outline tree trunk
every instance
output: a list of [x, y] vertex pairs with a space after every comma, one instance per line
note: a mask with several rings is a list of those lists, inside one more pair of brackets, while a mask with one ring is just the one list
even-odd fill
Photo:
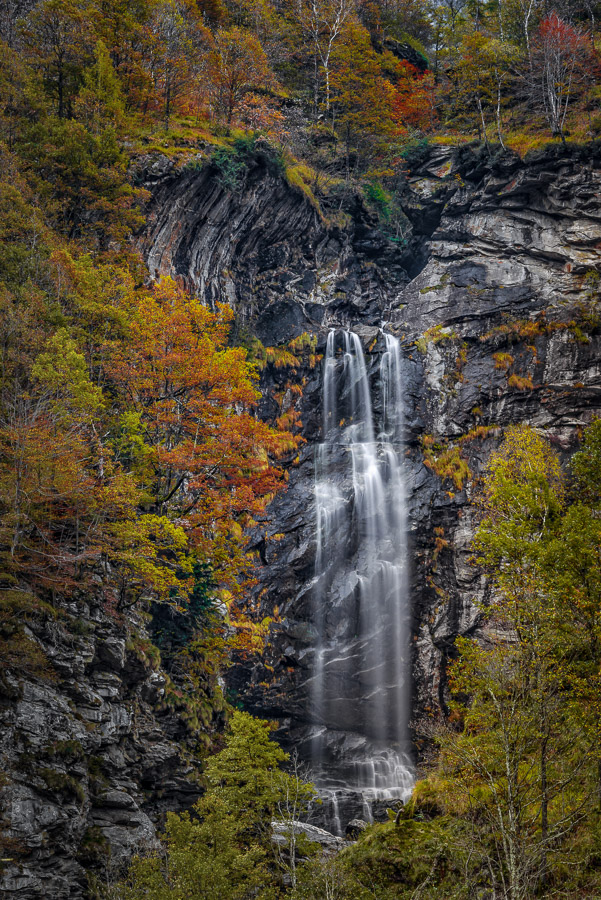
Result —
[[501, 128], [501, 84], [498, 80], [497, 87], [497, 95], [496, 114], [497, 132], [500, 144], [503, 150], [507, 150], [503, 140]]
[[[540, 881], [541, 886], [546, 884], [548, 875], [548, 860], [547, 856], [548, 840], [548, 786], [547, 759], [548, 733], [546, 733], [541, 743], [540, 771], [541, 783], [541, 831], [542, 853]], [[546, 717], [543, 711], [543, 726], [546, 732]]]

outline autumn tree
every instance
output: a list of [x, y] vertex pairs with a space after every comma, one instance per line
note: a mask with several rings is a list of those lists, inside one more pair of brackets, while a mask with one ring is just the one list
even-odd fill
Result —
[[285, 6], [281, 7], [269, 0], [227, 0], [229, 16], [229, 25], [237, 27], [254, 35], [261, 45], [268, 59], [270, 66], [277, 68], [278, 64], [285, 63], [291, 52], [294, 52], [296, 34], [288, 16], [289, 11]]
[[531, 94], [534, 101], [544, 114], [553, 135], [558, 136], [565, 142], [565, 123], [570, 104], [576, 94], [590, 79], [591, 71], [595, 66], [589, 36], [552, 12], [541, 23], [532, 45], [532, 71], [529, 77]]
[[427, 132], [431, 130], [436, 120], [435, 97], [435, 87], [434, 78], [431, 72], [422, 73], [410, 63], [404, 61], [395, 66], [394, 95], [392, 102], [392, 115], [401, 132], [406, 133], [411, 129], [417, 129]]
[[11, 50], [14, 46], [18, 36], [18, 24], [31, 5], [31, 0], [6, 0], [0, 9], [0, 37]]
[[0, 139], [6, 142], [6, 146], [9, 151], [14, 151], [18, 141], [26, 130], [29, 120], [45, 113], [45, 99], [41, 84], [41, 79], [26, 63], [22, 55], [12, 49], [4, 42], [0, 42], [0, 106], [2, 113], [0, 120]]
[[86, 13], [97, 41], [101, 41], [107, 49], [114, 69], [117, 75], [125, 102], [129, 110], [133, 108], [143, 108], [153, 90], [150, 68], [155, 42], [155, 36], [152, 29], [152, 17], [156, 4], [153, 0], [113, 0], [109, 3], [104, 0], [86, 0]]
[[595, 422], [586, 434], [584, 448], [574, 459], [573, 503], [557, 456], [543, 437], [527, 425], [509, 428], [499, 451], [491, 456], [480, 501], [483, 514], [474, 545], [477, 562], [485, 567], [493, 584], [490, 602], [481, 610], [484, 625], [478, 640], [459, 641], [459, 657], [451, 669], [451, 684], [457, 695], [452, 714], [462, 722], [460, 732], [448, 726], [439, 737], [441, 771], [466, 798], [473, 820], [471, 846], [505, 896], [518, 900], [532, 896], [544, 886], [550, 876], [554, 854], [586, 816], [592, 815], [591, 802], [597, 791], [600, 698], [598, 672], [601, 659], [598, 652], [600, 595], [598, 578], [601, 540], [594, 507], [598, 493], [599, 424]]
[[162, 0], [155, 9], [151, 27], [155, 39], [152, 56], [152, 70], [156, 85], [163, 99], [163, 113], [165, 128], [168, 128], [174, 106], [178, 100], [191, 86], [195, 58], [205, 52], [210, 40], [209, 32], [202, 24], [194, 6], [181, 0]]
[[458, 54], [458, 49], [463, 35], [468, 26], [467, 5], [466, 0], [448, 0], [448, 2], [436, 6], [432, 12], [432, 49], [434, 60], [434, 71], [437, 76], [446, 70], [452, 78], [452, 73]]
[[167, 278], [151, 291], [124, 298], [129, 303], [130, 331], [127, 344], [114, 348], [108, 370], [129, 412], [128, 431], [119, 439], [123, 460], [141, 460], [138, 476], [143, 489], [153, 498], [154, 511], [186, 523], [191, 542], [202, 558], [211, 560], [219, 582], [234, 588], [236, 575], [243, 562], [243, 525], [263, 510], [267, 500], [282, 482], [282, 474], [269, 462], [269, 456], [294, 447], [292, 435], [278, 434], [252, 414], [259, 397], [253, 369], [247, 361], [245, 349], [226, 346], [233, 313], [222, 304], [215, 314]]
[[238, 106], [237, 115], [238, 120], [244, 125], [245, 129], [253, 134], [263, 133], [281, 138], [284, 124], [284, 116], [266, 97], [253, 93], [247, 93]]
[[362, 26], [354, 25], [347, 28], [344, 41], [337, 46], [333, 56], [331, 82], [332, 98], [336, 111], [336, 124], [344, 139], [346, 150], [346, 177], [350, 179], [351, 148], [355, 147], [358, 151], [357, 162], [368, 153], [373, 153], [391, 134], [393, 129], [392, 106], [394, 99], [394, 89], [390, 82], [382, 76], [380, 61], [371, 44], [368, 32]]
[[300, 0], [295, 8], [297, 20], [304, 35], [313, 58], [313, 94], [314, 116], [318, 115], [321, 80], [323, 76], [324, 90], [324, 97], [326, 112], [330, 110], [331, 94], [331, 78], [332, 56], [355, 12], [354, 0]]
[[[0, 502], [4, 511], [2, 538], [10, 557], [10, 566], [19, 572], [27, 571], [30, 581], [57, 585], [73, 578], [79, 565], [84, 561], [81, 550], [88, 549], [90, 529], [94, 530], [100, 486], [94, 472], [94, 455], [88, 441], [90, 424], [103, 400], [99, 391], [89, 380], [85, 361], [65, 330], [55, 331], [35, 357], [32, 342], [40, 343], [40, 324], [33, 319], [27, 324], [35, 329], [23, 345], [34, 357], [30, 369], [23, 358], [19, 366], [13, 352], [7, 355], [2, 410], [0, 441], [3, 463], [0, 479]], [[4, 316], [12, 315], [8, 302], [3, 309]]]
[[228, 30], [221, 29], [215, 34], [214, 45], [209, 57], [209, 76], [211, 84], [213, 107], [225, 119], [228, 129], [232, 124], [236, 110], [246, 94], [255, 90], [274, 86], [275, 82], [266, 55], [257, 38], [239, 27], [234, 27]]

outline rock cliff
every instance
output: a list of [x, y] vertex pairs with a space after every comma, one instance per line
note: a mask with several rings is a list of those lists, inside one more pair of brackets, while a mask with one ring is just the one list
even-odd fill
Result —
[[9, 898], [74, 898], [88, 896], [87, 871], [94, 871], [102, 880], [108, 872], [117, 872], [135, 851], [155, 844], [156, 824], [167, 810], [190, 807], [199, 796], [200, 757], [206, 748], [203, 742], [219, 724], [219, 702], [213, 704], [214, 723], [208, 719], [201, 733], [189, 724], [189, 713], [175, 683], [160, 669], [158, 657], [148, 638], [146, 618], [130, 614], [127, 619], [104, 603], [89, 596], [67, 604], [57, 601], [56, 611], [39, 612], [26, 623], [27, 637], [43, 650], [49, 663], [42, 679], [23, 678], [9, 671], [0, 676], [0, 727], [3, 733], [0, 751], [0, 843], [4, 865], [0, 874], [0, 895]]
[[[584, 148], [556, 147], [522, 161], [511, 153], [492, 158], [474, 148], [429, 150], [410, 172], [400, 198], [407, 221], [403, 242], [391, 240], [359, 198], [349, 199], [338, 225], [327, 224], [301, 191], [289, 185], [262, 154], [249, 162], [244, 180], [234, 191], [225, 188], [216, 167], [193, 161], [179, 168], [164, 157], [138, 160], [135, 177], [152, 191], [146, 231], [139, 239], [152, 275], [170, 273], [201, 293], [209, 304], [224, 299], [236, 309], [240, 340], [255, 333], [266, 346], [284, 346], [305, 333], [313, 335], [322, 354], [329, 328], [350, 328], [361, 336], [371, 378], [378, 378], [382, 323], [401, 339], [406, 393], [407, 470], [412, 571], [414, 718], [446, 708], [445, 666], [457, 635], [475, 632], [479, 625], [474, 599], [485, 597], [486, 585], [469, 564], [472, 524], [469, 500], [486, 459], [508, 424], [525, 420], [544, 430], [566, 456], [576, 445], [580, 428], [601, 410], [599, 274], [601, 270], [601, 148], [593, 145]], [[5, 678], [0, 713], [3, 734], [0, 789], [5, 857], [17, 860], [1, 875], [0, 890], [8, 898], [83, 897], [86, 866], [101, 871], [111, 851], [113, 861], [126, 858], [136, 844], [152, 841], [162, 811], [191, 804], [197, 794], [198, 748], [191, 746], [184, 715], [148, 647], [145, 621], [123, 621], [89, 596], [56, 617], [39, 618], [26, 627], [51, 660], [55, 675], [51, 683]], [[314, 635], [310, 597], [315, 562], [314, 479], [313, 454], [321, 423], [321, 370], [312, 354], [297, 354], [296, 361], [271, 361], [264, 369], [262, 414], [302, 422], [303, 446], [289, 462], [289, 488], [272, 503], [269, 520], [253, 533], [258, 579], [256, 597], [263, 612], [278, 615], [263, 665], [239, 665], [231, 671], [230, 686], [253, 712], [279, 720], [281, 741], [306, 749], [310, 725], [307, 687]], [[334, 735], [333, 750], [344, 755], [344, 735]]]
[[[381, 324], [402, 339], [407, 411], [407, 460], [410, 500], [414, 658], [414, 717], [446, 709], [445, 665], [457, 635], [475, 632], [479, 617], [473, 601], [485, 597], [486, 585], [469, 563], [473, 526], [469, 501], [480, 471], [507, 424], [525, 421], [544, 430], [566, 455], [577, 445], [579, 431], [601, 407], [599, 352], [599, 275], [601, 259], [601, 150], [592, 145], [582, 148], [547, 148], [523, 161], [510, 152], [493, 157], [472, 148], [434, 148], [415, 164], [404, 187], [401, 204], [410, 224], [402, 245], [389, 240], [359, 200], [352, 202], [348, 227], [327, 228], [302, 197], [258, 165], [250, 169], [242, 196], [220, 192], [207, 169], [202, 176], [170, 173], [155, 193], [153, 221], [145, 242], [152, 271], [172, 273], [201, 289], [209, 299], [226, 298], [265, 344], [281, 344], [306, 331], [316, 336], [321, 353], [329, 328], [351, 328], [362, 337], [372, 378], [377, 377]], [[270, 523], [254, 537], [260, 561], [258, 594], [265, 614], [277, 609], [281, 622], [274, 628], [265, 666], [234, 671], [231, 681], [252, 711], [280, 720], [282, 741], [307, 750], [310, 725], [308, 687], [315, 633], [310, 599], [315, 557], [314, 475], [313, 458], [321, 420], [321, 372], [301, 364], [289, 371], [270, 366], [263, 375], [266, 394], [263, 413], [274, 416], [296, 403], [306, 442], [291, 467], [288, 490], [272, 503]], [[333, 752], [344, 756], [344, 734], [332, 735]], [[289, 390], [293, 383], [302, 385], [302, 395], [295, 401]]]

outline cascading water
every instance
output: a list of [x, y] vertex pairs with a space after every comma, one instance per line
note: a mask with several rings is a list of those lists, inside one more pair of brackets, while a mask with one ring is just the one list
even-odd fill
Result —
[[413, 782], [409, 745], [409, 616], [406, 499], [403, 472], [403, 407], [400, 346], [397, 338], [385, 333], [379, 376], [379, 429], [376, 433], [367, 368], [359, 337], [351, 332], [330, 332], [324, 361], [323, 440], [316, 450], [315, 496], [317, 521], [317, 547], [314, 596], [314, 617], [317, 639], [311, 682], [311, 702], [313, 723], [312, 760], [314, 777], [323, 797], [330, 800], [330, 826], [340, 831], [340, 797], [355, 795], [361, 802], [363, 815], [371, 819], [374, 801], [408, 798]]

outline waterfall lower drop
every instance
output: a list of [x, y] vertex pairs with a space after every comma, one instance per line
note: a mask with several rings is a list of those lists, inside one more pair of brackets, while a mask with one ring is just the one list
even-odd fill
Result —
[[372, 818], [372, 808], [377, 801], [406, 800], [413, 784], [408, 727], [410, 707], [409, 672], [409, 616], [406, 501], [403, 467], [403, 394], [400, 345], [396, 338], [386, 333], [373, 405], [378, 410], [379, 428], [376, 433], [368, 373], [359, 337], [351, 332], [331, 332], [328, 337], [324, 366], [323, 409], [323, 442], [317, 447], [315, 490], [317, 525], [317, 547], [314, 594], [314, 619], [317, 637], [311, 683], [313, 777], [329, 810], [330, 827], [341, 833], [341, 806], [346, 799], [349, 814]]

